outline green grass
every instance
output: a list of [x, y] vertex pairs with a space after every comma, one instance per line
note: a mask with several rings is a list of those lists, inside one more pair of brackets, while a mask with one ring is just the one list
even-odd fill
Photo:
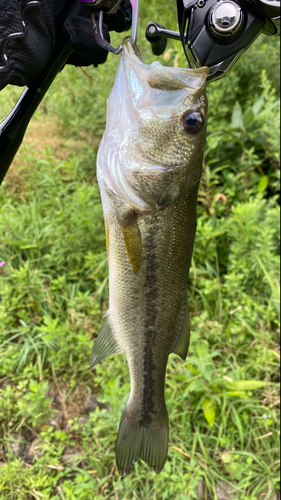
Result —
[[[129, 393], [129, 377], [125, 357], [119, 356], [105, 361], [94, 370], [88, 371], [92, 345], [108, 306], [108, 277], [102, 209], [95, 177], [95, 155], [105, 123], [105, 102], [111, 87], [118, 59], [112, 56], [100, 70], [88, 69], [95, 83], [76, 68], [67, 68], [60, 74], [35, 118], [39, 126], [54, 127], [54, 116], [60, 125], [52, 132], [60, 137], [54, 146], [50, 140], [48, 148], [35, 146], [33, 135], [21, 149], [16, 164], [0, 191], [0, 262], [6, 262], [0, 271], [0, 500], [77, 500], [102, 499], [175, 500], [200, 499], [198, 489], [204, 479], [206, 499], [216, 500], [219, 483], [227, 483], [235, 500], [273, 500], [279, 492], [279, 351], [280, 317], [279, 265], [278, 148], [275, 135], [279, 127], [276, 72], [278, 49], [273, 50], [270, 65], [267, 59], [269, 41], [260, 39], [258, 56], [254, 46], [227, 79], [210, 85], [208, 91], [210, 105], [208, 142], [198, 204], [198, 227], [188, 289], [192, 329], [191, 347], [185, 364], [175, 356], [170, 357], [166, 381], [166, 399], [170, 417], [170, 439], [168, 459], [163, 472], [157, 477], [142, 461], [136, 464], [133, 472], [123, 481], [117, 475], [114, 458], [115, 441], [121, 413]], [[152, 1], [142, 12], [142, 31], [147, 20], [157, 20], [156, 2]], [[15, 98], [14, 90], [9, 89], [1, 95], [1, 113], [5, 114]], [[174, 9], [163, 5], [163, 24], [173, 29]], [[92, 393], [97, 395], [98, 404], [89, 412], [87, 401]], [[146, 61], [151, 60], [149, 48], [141, 38], [141, 49]], [[22, 452], [14, 456], [19, 439], [23, 441]], [[173, 64], [176, 52], [172, 52], [169, 64]], [[36, 452], [28, 451], [31, 443]], [[261, 105], [256, 104], [262, 95]]]

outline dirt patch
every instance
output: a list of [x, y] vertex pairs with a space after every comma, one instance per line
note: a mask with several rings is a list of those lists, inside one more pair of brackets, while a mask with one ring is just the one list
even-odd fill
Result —
[[58, 420], [56, 423], [58, 428], [63, 428], [67, 429], [68, 425], [68, 420], [72, 419], [84, 413], [84, 401], [89, 395], [87, 388], [82, 386], [78, 386], [72, 391], [71, 391], [68, 383], [60, 382], [53, 386], [52, 386], [48, 392], [48, 396], [50, 397], [51, 401], [51, 407], [57, 412], [54, 416], [53, 421]]
[[27, 144], [31, 145], [34, 150], [38, 151], [39, 156], [44, 156], [44, 151], [48, 148], [59, 153], [61, 158], [65, 158], [68, 156], [68, 152], [64, 146], [64, 141], [61, 135], [61, 129], [59, 123], [57, 119], [54, 115], [49, 115], [41, 115], [40, 119], [33, 119], [30, 123], [25, 136], [23, 143], [23, 145]]
[[35, 152], [37, 158], [47, 159], [50, 154], [59, 160], [66, 160], [71, 149], [79, 147], [81, 143], [72, 139], [63, 137], [62, 129], [58, 119], [54, 115], [42, 114], [39, 117], [32, 119], [28, 127], [21, 146], [7, 174], [6, 179], [7, 183], [16, 186], [20, 183], [21, 171], [21, 167], [29, 165]]
[[87, 415], [96, 410], [97, 406], [101, 409], [107, 409], [106, 405], [98, 402], [96, 394], [90, 394], [87, 386], [80, 384], [71, 391], [68, 382], [59, 382], [50, 388], [47, 395], [51, 400], [51, 407], [54, 411], [52, 419], [50, 423], [53, 427], [68, 430], [69, 426], [69, 420], [79, 417], [82, 418]]

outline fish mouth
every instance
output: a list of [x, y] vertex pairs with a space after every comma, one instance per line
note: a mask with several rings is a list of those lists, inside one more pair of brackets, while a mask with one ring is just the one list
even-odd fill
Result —
[[132, 37], [130, 36], [126, 36], [128, 37], [125, 37], [122, 44], [123, 48], [126, 48], [127, 52], [132, 55], [137, 57], [142, 63], [143, 61], [143, 60], [140, 52], [137, 46], [133, 41]]
[[[155, 61], [150, 64], [145, 64], [137, 46], [133, 42], [132, 37], [124, 37], [123, 44], [122, 59], [126, 69], [130, 68], [129, 75], [134, 72], [138, 80], [146, 83], [150, 89], [169, 91], [180, 90], [187, 90], [191, 93], [201, 92], [205, 85], [209, 72], [209, 68], [205, 66], [198, 68], [178, 68], [166, 66], [162, 66], [159, 61]], [[126, 78], [129, 80], [130, 76]]]

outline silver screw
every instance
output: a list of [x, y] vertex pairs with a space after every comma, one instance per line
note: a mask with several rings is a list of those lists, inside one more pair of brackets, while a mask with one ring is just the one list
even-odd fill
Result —
[[157, 30], [156, 26], [152, 24], [153, 25], [150, 25], [148, 30], [150, 34], [154, 34]]

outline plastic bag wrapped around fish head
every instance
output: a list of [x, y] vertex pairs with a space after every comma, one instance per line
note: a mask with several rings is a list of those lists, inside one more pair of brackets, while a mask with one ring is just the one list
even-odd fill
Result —
[[173, 202], [187, 190], [199, 183], [202, 171], [202, 159], [206, 136], [206, 128], [207, 100], [204, 87], [209, 68], [202, 68], [194, 70], [166, 67], [157, 62], [147, 65], [143, 63], [137, 48], [133, 46], [130, 38], [125, 38], [121, 58], [115, 82], [107, 104], [107, 124], [98, 155], [98, 178], [100, 183], [137, 212], [148, 212], [155, 211]]

